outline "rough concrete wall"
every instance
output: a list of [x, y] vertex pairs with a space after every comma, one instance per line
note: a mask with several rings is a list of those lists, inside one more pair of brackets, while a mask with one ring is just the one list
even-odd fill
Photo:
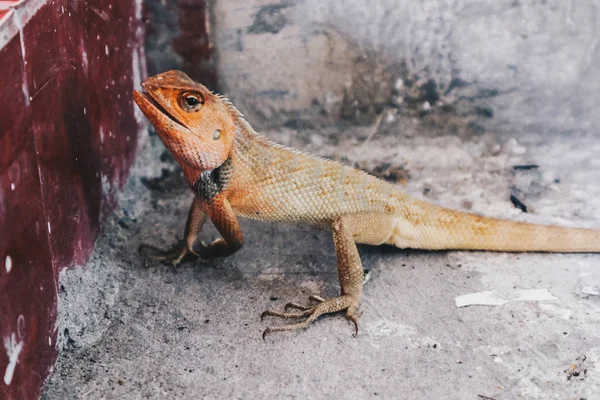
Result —
[[598, 0], [579, 1], [551, 0], [530, 1], [500, 0], [485, 2], [478, 0], [379, 0], [366, 2], [361, 0], [285, 0], [277, 2], [266, 0], [230, 0], [214, 2], [215, 40], [218, 53], [218, 69], [221, 87], [253, 121], [262, 125], [287, 123], [293, 126], [308, 123], [298, 120], [299, 115], [340, 117], [363, 123], [371, 122], [386, 106], [416, 114], [452, 114], [466, 118], [467, 124], [512, 132], [525, 129], [559, 132], [575, 130], [595, 131], [594, 116], [600, 97], [599, 43]]
[[207, 87], [214, 89], [216, 85], [216, 78], [214, 48], [209, 34], [211, 26], [208, 9], [207, 0], [189, 0], [165, 2], [164, 0], [144, 0], [146, 34], [145, 45], [148, 62], [148, 72], [150, 76], [173, 69], [183, 70], [192, 78], [203, 82]]
[[132, 96], [133, 86], [141, 79], [141, 1], [101, 0], [87, 2], [28, 0], [6, 12], [0, 27], [0, 261], [0, 399], [27, 399], [39, 397], [42, 385], [56, 357], [57, 349], [56, 311], [57, 305], [57, 281], [60, 270], [74, 264], [84, 264], [90, 256], [103, 218], [114, 204], [115, 194], [125, 181], [134, 156], [141, 120], [136, 120]]

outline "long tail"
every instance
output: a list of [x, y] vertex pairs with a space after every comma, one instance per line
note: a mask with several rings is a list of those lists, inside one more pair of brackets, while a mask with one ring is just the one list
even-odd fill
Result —
[[532, 251], [547, 252], [600, 252], [600, 230], [532, 224], [485, 217], [443, 208], [418, 200], [414, 200], [396, 214], [394, 231], [387, 243], [400, 248], [409, 248], [437, 250], [448, 249], [482, 250], [520, 252]]

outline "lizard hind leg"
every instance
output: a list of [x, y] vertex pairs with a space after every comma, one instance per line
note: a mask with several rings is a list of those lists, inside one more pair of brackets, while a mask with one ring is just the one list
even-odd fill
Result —
[[[309, 306], [303, 306], [296, 303], [289, 302], [291, 303], [287, 303], [284, 307], [285, 312], [286, 311], [290, 308], [299, 309], [297, 310], [307, 311], [313, 309], [313, 307]], [[312, 302], [316, 303], [320, 303], [326, 301], [322, 297], [314, 295], [310, 295], [312, 296], [309, 296], [309, 301]]]
[[[283, 318], [298, 318], [307, 317], [304, 321], [293, 324], [269, 327], [263, 332], [263, 338], [269, 333], [273, 332], [294, 330], [306, 328], [321, 315], [338, 312], [346, 310], [346, 317], [354, 324], [355, 336], [358, 332], [358, 326], [355, 312], [359, 306], [363, 290], [363, 270], [362, 265], [355, 241], [356, 237], [364, 233], [366, 228], [373, 223], [370, 215], [358, 214], [337, 217], [332, 224], [333, 237], [336, 253], [341, 292], [339, 297], [328, 299], [312, 296], [308, 299], [319, 304], [309, 307], [305, 307], [292, 303], [286, 304], [286, 309], [291, 308], [301, 310], [297, 312], [285, 312], [265, 311], [260, 317], [273, 316]], [[386, 229], [382, 237], [371, 238], [371, 241], [381, 243], [390, 235]]]

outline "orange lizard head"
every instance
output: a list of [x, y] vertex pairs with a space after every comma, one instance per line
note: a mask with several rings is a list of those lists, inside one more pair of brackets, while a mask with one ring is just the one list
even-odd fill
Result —
[[185, 73], [178, 71], [169, 71], [151, 77], [142, 82], [143, 92], [134, 91], [134, 100], [144, 114], [153, 125], [165, 145], [184, 169], [189, 168], [202, 171], [215, 169], [224, 163], [228, 159], [233, 145], [236, 127], [231, 112], [220, 98], [212, 93], [204, 86], [191, 80]]

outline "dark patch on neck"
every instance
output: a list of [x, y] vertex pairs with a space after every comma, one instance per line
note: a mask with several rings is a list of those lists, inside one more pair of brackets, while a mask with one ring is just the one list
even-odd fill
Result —
[[222, 165], [212, 170], [203, 171], [198, 179], [190, 185], [195, 194], [204, 202], [210, 202], [221, 192], [226, 189], [228, 183], [232, 175], [233, 169], [233, 164], [230, 156]]

